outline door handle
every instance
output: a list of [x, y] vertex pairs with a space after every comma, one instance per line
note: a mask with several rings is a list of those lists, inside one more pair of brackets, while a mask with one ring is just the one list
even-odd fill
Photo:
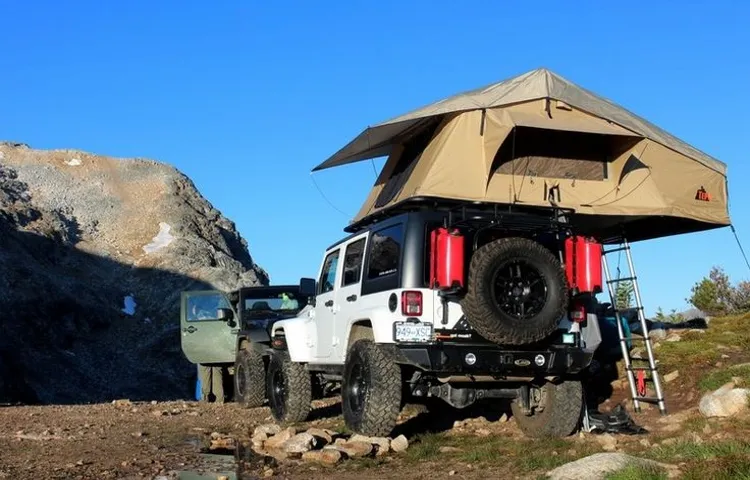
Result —
[[188, 327], [183, 329], [183, 332], [191, 333], [195, 333], [193, 332], [197, 331], [197, 328], [191, 325], [191, 326]]
[[333, 300], [330, 300], [326, 301], [324, 305], [327, 307], [332, 307], [334, 303], [334, 301]]
[[357, 297], [357, 295], [356, 294], [352, 294], [346, 298], [347, 301], [352, 302], [356, 301]]

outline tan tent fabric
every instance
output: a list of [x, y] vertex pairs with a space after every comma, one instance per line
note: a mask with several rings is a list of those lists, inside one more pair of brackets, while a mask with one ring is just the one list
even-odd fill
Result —
[[649, 138], [724, 174], [727, 170], [723, 163], [685, 143], [653, 124], [605, 98], [591, 92], [546, 69], [541, 68], [510, 79], [456, 95], [368, 128], [330, 158], [313, 169], [314, 171], [389, 154], [388, 146], [398, 142], [399, 135], [419, 126], [424, 119], [449, 113], [478, 109], [498, 107], [548, 98], [573, 107], [580, 111], [605, 119], [644, 137]]
[[[316, 169], [323, 169], [389, 153], [389, 157], [373, 189], [354, 220], [355, 224], [377, 213], [419, 198], [459, 200], [485, 203], [548, 207], [557, 206], [574, 210], [582, 225], [587, 225], [596, 233], [598, 226], [631, 225], [641, 239], [730, 225], [727, 204], [725, 165], [616, 105], [577, 86], [546, 70], [537, 70], [516, 78], [449, 98], [367, 130]], [[670, 220], [648, 221], [650, 217]]]

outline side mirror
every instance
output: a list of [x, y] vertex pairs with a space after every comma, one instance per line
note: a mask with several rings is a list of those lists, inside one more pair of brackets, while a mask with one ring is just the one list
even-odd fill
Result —
[[219, 308], [216, 315], [219, 320], [229, 321], [229, 320], [233, 319], [233, 313], [231, 309], [227, 308]]
[[317, 283], [315, 279], [309, 278], [300, 278], [300, 295], [304, 296], [308, 298], [308, 303], [313, 306], [315, 305], [315, 300], [317, 288]]

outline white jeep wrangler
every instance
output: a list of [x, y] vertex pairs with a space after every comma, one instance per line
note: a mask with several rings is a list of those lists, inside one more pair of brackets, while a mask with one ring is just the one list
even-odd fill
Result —
[[[266, 377], [269, 403], [275, 418], [282, 423], [304, 421], [311, 410], [312, 385], [317, 380], [341, 382], [342, 408], [346, 425], [354, 432], [381, 437], [391, 434], [404, 403], [441, 400], [459, 409], [481, 399], [508, 399], [521, 430], [532, 436], [567, 436], [575, 431], [581, 418], [583, 397], [579, 374], [587, 367], [600, 340], [597, 323], [586, 310], [586, 300], [594, 295], [571, 289], [561, 260], [566, 229], [550, 216], [537, 213], [512, 217], [521, 227], [510, 228], [507, 215], [497, 222], [496, 213], [463, 211], [461, 218], [436, 210], [404, 212], [369, 224], [347, 227], [356, 232], [326, 250], [317, 280], [302, 278], [299, 292], [312, 300], [296, 317], [276, 322], [271, 331], [271, 355]], [[446, 248], [433, 232], [460, 233], [463, 242]], [[439, 277], [446, 278], [453, 283], [440, 285]]]

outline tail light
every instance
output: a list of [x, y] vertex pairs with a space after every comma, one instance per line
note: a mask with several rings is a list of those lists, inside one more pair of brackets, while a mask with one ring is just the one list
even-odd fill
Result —
[[422, 312], [422, 293], [419, 291], [403, 291], [401, 297], [401, 309], [403, 315], [412, 316], [421, 316]]
[[586, 317], [586, 312], [585, 307], [583, 303], [576, 302], [572, 306], [569, 313], [571, 322], [581, 323], [585, 321]]

